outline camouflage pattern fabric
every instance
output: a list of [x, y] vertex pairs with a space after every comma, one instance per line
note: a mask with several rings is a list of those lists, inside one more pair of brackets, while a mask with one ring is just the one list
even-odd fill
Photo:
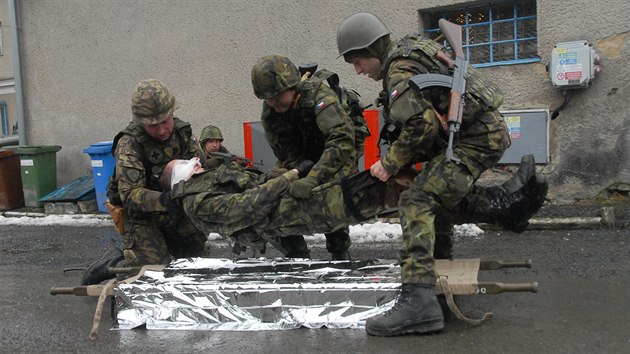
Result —
[[299, 83], [301, 76], [298, 69], [287, 57], [280, 55], [269, 55], [259, 59], [252, 69], [251, 73], [252, 85], [256, 96], [260, 99], [267, 99], [276, 95], [282, 91], [295, 86]]
[[169, 261], [171, 256], [185, 257], [197, 255], [203, 250], [206, 235], [195, 229], [183, 215], [169, 215], [159, 199], [161, 192], [158, 181], [160, 175], [165, 165], [172, 159], [188, 159], [202, 154], [198, 143], [193, 139], [189, 124], [175, 118], [173, 135], [166, 141], [161, 143], [149, 137], [139, 123], [133, 122], [114, 139], [115, 175], [110, 184], [115, 186], [120, 204], [124, 206], [126, 229], [123, 239], [125, 246], [124, 254], [128, 265], [161, 264]]
[[[417, 194], [416, 190], [405, 192], [406, 187], [396, 182], [396, 178], [391, 178], [385, 183], [371, 176], [368, 171], [359, 172], [338, 181], [331, 181], [314, 189], [310, 199], [293, 198], [287, 192], [290, 181], [285, 174], [259, 185], [256, 178], [244, 172], [232, 170], [221, 165], [217, 168], [209, 170], [175, 186], [172, 194], [181, 204], [184, 210], [195, 226], [205, 234], [218, 233], [225, 237], [233, 237], [243, 232], [247, 233], [248, 237], [257, 238], [264, 236], [276, 238], [281, 241], [286, 238], [290, 239], [297, 235], [320, 233], [333, 234], [342, 230], [346, 230], [348, 226], [372, 219], [382, 213], [405, 203]], [[465, 208], [471, 203], [459, 203], [455, 208], [439, 210], [440, 215], [449, 215], [447, 226], [452, 222], [459, 224], [476, 221], [470, 217], [474, 212]], [[466, 178], [458, 179], [454, 183], [448, 184], [443, 181], [420, 174], [416, 179], [428, 178], [428, 183], [435, 183], [455, 189], [465, 189], [469, 182]], [[443, 241], [445, 250], [450, 251], [450, 230], [446, 229], [446, 237]], [[290, 250], [308, 255], [308, 248], [300, 248], [298, 241], [297, 247]], [[466, 168], [460, 165], [443, 164], [443, 167]], [[441, 225], [436, 222], [434, 227], [439, 230], [445, 229], [445, 225]], [[488, 210], [475, 210], [479, 213], [492, 212]], [[488, 199], [483, 195], [476, 195], [475, 198]], [[411, 239], [405, 242], [410, 244], [417, 240]], [[449, 258], [449, 253], [440, 258]]]
[[[289, 235], [298, 235], [318, 233], [333, 233], [373, 216], [394, 205], [383, 202], [382, 196], [388, 186], [363, 172], [352, 178], [369, 179], [370, 183], [364, 188], [353, 190], [345, 195], [351, 195], [351, 202], [344, 201], [344, 194], [341, 184], [335, 181], [323, 185], [315, 189], [311, 198], [307, 199], [292, 198], [287, 192], [290, 182], [286, 174], [259, 185], [249, 174], [221, 166], [217, 168], [209, 170], [175, 186], [173, 196], [179, 200], [183, 208], [196, 227], [206, 233], [214, 232], [226, 237], [231, 236], [243, 230], [271, 237], [285, 238]], [[351, 203], [358, 209], [362, 216], [358, 218], [347, 211], [347, 206]]]
[[199, 141], [202, 145], [208, 140], [212, 139], [216, 139], [222, 141], [224, 140], [222, 134], [221, 130], [217, 127], [212, 125], [210, 125], [203, 128], [200, 136]]
[[503, 99], [496, 86], [483, 77], [480, 72], [471, 67], [468, 73], [465, 105], [462, 126], [454, 141], [454, 155], [462, 160], [460, 164], [445, 161], [447, 132], [440, 117], [448, 108], [448, 88], [429, 87], [419, 94], [412, 91], [408, 84], [410, 78], [418, 74], [433, 73], [448, 74], [447, 68], [434, 57], [436, 50], [441, 50], [441, 46], [434, 41], [406, 37], [400, 41], [391, 43], [381, 69], [383, 76], [383, 97], [388, 97], [384, 113], [386, 121], [402, 123], [402, 131], [381, 162], [388, 172], [395, 174], [403, 167], [413, 163], [427, 161], [409, 189], [401, 194], [399, 205], [400, 220], [403, 231], [403, 243], [400, 253], [403, 283], [435, 284], [434, 263], [434, 248], [436, 240], [436, 225], [440, 225], [440, 235], [448, 234], [449, 224], [435, 220], [439, 210], [454, 208], [470, 193], [475, 182], [483, 171], [494, 166], [511, 143], [505, 123], [497, 110]]
[[162, 122], [172, 113], [179, 108], [179, 105], [170, 91], [164, 84], [157, 80], [151, 79], [141, 81], [136, 85], [132, 93], [132, 114], [135, 121], [142, 124], [156, 124]]
[[[315, 110], [308, 115], [306, 110], [292, 109], [281, 115], [264, 103], [261, 121], [268, 141], [277, 159], [276, 167], [291, 169], [306, 160], [316, 161], [308, 176], [315, 177], [322, 183], [346, 176], [357, 171], [354, 144], [354, 133], [353, 124], [346, 112], [340, 105], [335, 92], [323, 84], [318, 86], [316, 97], [317, 102]], [[300, 84], [296, 89], [296, 95], [302, 95]]]
[[[306, 92], [309, 86], [302, 82], [296, 86], [296, 97], [302, 97], [307, 96], [315, 98], [315, 110], [299, 109], [300, 101], [296, 102], [296, 106], [283, 114], [278, 113], [266, 104], [264, 104], [261, 120], [268, 141], [277, 159], [276, 167], [291, 169], [308, 159], [317, 162], [307, 176], [316, 178], [322, 183], [347, 176], [352, 173], [357, 171], [357, 152], [355, 148], [355, 137], [354, 124], [338, 100], [337, 94], [326, 85], [315, 85], [316, 93]], [[337, 232], [333, 235], [327, 235], [327, 249], [331, 252], [337, 252], [348, 248], [351, 243], [348, 232]], [[298, 241], [301, 245], [291, 246], [288, 239], [282, 242], [288, 248], [296, 248], [303, 251], [304, 242]]]

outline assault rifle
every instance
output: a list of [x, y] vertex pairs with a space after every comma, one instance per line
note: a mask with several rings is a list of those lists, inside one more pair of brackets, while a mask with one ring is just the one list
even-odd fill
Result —
[[215, 152], [209, 154], [213, 157], [219, 157], [223, 158], [225, 166], [228, 166], [234, 161], [238, 163], [239, 165], [243, 165], [248, 168], [252, 167], [256, 165], [263, 165], [252, 161], [246, 157], [240, 156], [231, 153]]
[[452, 70], [452, 76], [439, 74], [422, 74], [414, 76], [410, 79], [409, 85], [413, 90], [418, 92], [426, 87], [437, 86], [446, 87], [451, 89], [449, 95], [449, 106], [447, 116], [448, 128], [449, 136], [446, 157], [447, 161], [452, 161], [459, 163], [461, 160], [453, 155], [453, 142], [455, 134], [459, 132], [461, 126], [464, 104], [466, 81], [467, 64], [462, 46], [462, 36], [461, 27], [444, 19], [439, 19], [439, 27], [442, 33], [448, 42], [455, 56], [454, 61], [442, 52], [437, 52], [436, 57], [445, 64]]

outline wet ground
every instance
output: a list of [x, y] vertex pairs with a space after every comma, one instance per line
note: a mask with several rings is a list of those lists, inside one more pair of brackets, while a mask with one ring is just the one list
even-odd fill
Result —
[[[49, 289], [53, 286], [70, 286], [79, 284], [80, 273], [73, 272], [63, 273], [63, 268], [83, 266], [117, 242], [117, 236], [111, 228], [46, 226], [0, 226], [0, 346], [0, 352], [34, 353], [39, 352], [142, 353], [146, 352], [187, 353], [199, 351], [218, 353], [274, 353], [289, 352], [312, 353], [379, 353], [423, 351], [457, 353], [465, 352], [486, 353], [630, 353], [630, 232], [626, 229], [566, 230], [529, 231], [522, 234], [488, 230], [479, 238], [461, 238], [456, 241], [455, 253], [457, 258], [474, 257], [498, 259], [532, 259], [532, 269], [511, 269], [481, 272], [480, 280], [511, 282], [539, 282], [539, 293], [507, 293], [496, 295], [462, 297], [458, 301], [464, 313], [475, 317], [491, 310], [495, 318], [480, 326], [474, 327], [450, 318], [444, 330], [438, 334], [386, 338], [370, 337], [363, 330], [303, 329], [284, 331], [237, 332], [159, 331], [139, 329], [127, 331], [110, 331], [112, 323], [106, 312], [96, 341], [88, 340], [96, 299], [64, 295], [50, 296]], [[353, 258], [395, 258], [398, 247], [395, 243], [367, 243], [354, 245], [352, 252]], [[230, 257], [230, 246], [223, 242], [216, 242], [211, 249], [214, 257]], [[315, 258], [329, 257], [322, 245], [313, 245], [312, 253]], [[568, 211], [546, 209], [551, 214], [559, 215]], [[585, 215], [592, 216], [585, 208], [580, 208]]]

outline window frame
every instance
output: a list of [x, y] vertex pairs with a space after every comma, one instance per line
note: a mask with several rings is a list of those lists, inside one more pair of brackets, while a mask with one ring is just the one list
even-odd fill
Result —
[[[519, 37], [518, 32], [518, 24], [525, 21], [535, 19], [537, 28], [537, 14], [524, 16], [518, 16], [518, 0], [513, 0], [509, 1], [490, 1], [486, 3], [478, 3], [451, 6], [430, 10], [418, 10], [421, 23], [426, 16], [432, 19], [439, 18], [447, 18], [447, 13], [460, 10], [463, 11], [466, 23], [461, 25], [463, 30], [462, 44], [467, 60], [470, 58], [470, 49], [475, 47], [488, 46], [490, 62], [480, 63], [470, 63], [475, 67], [484, 67], [521, 64], [540, 62], [541, 58], [538, 49], [538, 32], [536, 28], [536, 36]], [[494, 61], [493, 46], [498, 44], [513, 43], [513, 48], [514, 58], [518, 58], [519, 48], [518, 43], [534, 40], [536, 43], [536, 56], [531, 58], [513, 59], [508, 60]], [[513, 39], [493, 41], [494, 32], [493, 27], [497, 24], [501, 24], [504, 23], [513, 23]], [[470, 34], [470, 28], [488, 25], [489, 39], [487, 42], [469, 44]], [[512, 2], [512, 10], [513, 14], [512, 18], [497, 20], [493, 19], [493, 5], [504, 4], [508, 4]], [[488, 21], [472, 23], [469, 22], [470, 14], [471, 10], [477, 10], [481, 8], [486, 8], [488, 13]], [[427, 28], [422, 31], [428, 38], [435, 38], [439, 32], [439, 28]], [[443, 44], [448, 47], [448, 43], [444, 40]], [[536, 5], [536, 0], [530, 0]], [[426, 24], [422, 22], [422, 27]]]

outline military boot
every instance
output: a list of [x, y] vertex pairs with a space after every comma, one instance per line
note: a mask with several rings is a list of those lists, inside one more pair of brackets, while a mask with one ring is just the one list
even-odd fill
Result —
[[425, 333], [437, 331], [443, 328], [444, 324], [444, 317], [439, 303], [437, 298], [433, 292], [433, 286], [425, 284], [403, 284], [401, 290], [394, 306], [386, 312], [377, 316], [367, 319], [366, 324], [366, 330], [368, 334], [378, 336], [393, 336], [414, 333]]
[[105, 280], [113, 278], [117, 275], [109, 270], [110, 268], [124, 266], [124, 257], [122, 251], [117, 248], [111, 248], [99, 259], [93, 262], [85, 271], [81, 281], [81, 285], [89, 285], [98, 284]]
[[482, 192], [471, 194], [462, 202], [463, 213], [465, 222], [476, 222], [496, 224], [507, 230], [519, 233], [524, 231], [529, 224], [529, 220], [540, 208], [544, 202], [548, 189], [548, 184], [544, 175], [536, 174], [519, 189], [512, 192], [503, 186], [485, 188]]
[[329, 233], [325, 233], [326, 243], [326, 247], [327, 251], [331, 254], [331, 260], [351, 260], [349, 249], [351, 242], [349, 234], [349, 229], [345, 228]]
[[280, 237], [279, 240], [281, 245], [287, 252], [284, 256], [288, 258], [310, 258], [310, 252], [307, 243], [302, 235], [289, 235], [291, 236]]

